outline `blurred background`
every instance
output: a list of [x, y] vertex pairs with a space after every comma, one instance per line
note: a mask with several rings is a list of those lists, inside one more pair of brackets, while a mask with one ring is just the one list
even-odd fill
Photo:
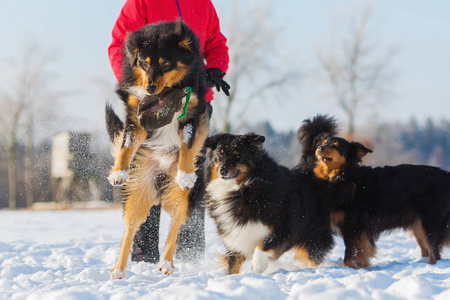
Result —
[[[297, 140], [297, 131], [303, 120], [320, 113], [335, 116], [339, 122], [342, 136], [362, 142], [375, 152], [365, 158], [364, 164], [377, 165], [406, 163], [429, 164], [450, 170], [450, 120], [448, 116], [450, 97], [450, 17], [450, 1], [354, 1], [334, 0], [314, 1], [292, 0], [274, 1], [212, 0], [221, 21], [222, 32], [228, 39], [230, 66], [225, 79], [231, 86], [230, 98], [217, 92], [213, 104], [213, 132], [227, 131], [237, 133], [253, 131], [266, 136], [266, 148], [281, 164], [291, 167], [298, 163], [301, 150]], [[117, 202], [120, 198], [118, 191], [111, 188], [105, 179], [113, 162], [109, 152], [109, 143], [104, 122], [104, 104], [109, 101], [123, 116], [123, 108], [114, 94], [115, 80], [108, 61], [107, 49], [111, 40], [111, 30], [125, 0], [64, 1], [54, 0], [0, 0], [1, 53], [0, 60], [0, 208], [50, 207], [46, 203], [62, 208], [81, 203], [92, 204]]]

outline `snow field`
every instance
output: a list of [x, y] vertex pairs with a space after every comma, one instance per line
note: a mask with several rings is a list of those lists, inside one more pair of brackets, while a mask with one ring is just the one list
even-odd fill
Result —
[[[197, 263], [175, 260], [175, 273], [169, 276], [162, 275], [154, 264], [129, 262], [126, 280], [109, 280], [109, 273], [118, 255], [123, 229], [122, 211], [118, 209], [105, 210], [73, 211], [0, 211], [0, 299], [54, 300], [69, 299], [110, 299], [114, 300], [131, 299], [334, 299], [450, 299], [450, 252], [447, 248], [443, 254], [443, 259], [435, 265], [430, 265], [420, 257], [420, 251], [414, 239], [407, 233], [400, 231], [382, 237], [378, 243], [378, 257], [373, 259], [371, 268], [355, 270], [342, 266], [344, 248], [341, 238], [336, 238], [337, 244], [324, 263], [316, 268], [309, 268], [299, 263], [294, 262], [290, 253], [283, 255], [279, 261], [269, 263], [269, 267], [261, 276], [251, 272], [249, 262], [245, 263], [240, 274], [227, 277], [216, 256], [225, 250], [217, 234], [214, 222], [208, 217], [206, 221], [206, 241], [205, 258]], [[164, 213], [161, 222], [160, 250], [163, 250], [170, 220]]]

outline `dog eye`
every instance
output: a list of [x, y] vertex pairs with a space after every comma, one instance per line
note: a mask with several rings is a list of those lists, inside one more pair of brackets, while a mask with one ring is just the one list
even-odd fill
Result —
[[170, 68], [170, 64], [171, 65], [169, 61], [164, 61], [161, 65], [162, 70], [166, 70]]
[[148, 61], [144, 60], [142, 60], [140, 61], [142, 66], [146, 68], [150, 67], [149, 66], [149, 65]]

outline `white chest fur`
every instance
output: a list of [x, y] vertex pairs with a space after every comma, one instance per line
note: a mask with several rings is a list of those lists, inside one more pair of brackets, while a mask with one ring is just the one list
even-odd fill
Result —
[[221, 235], [223, 241], [227, 248], [241, 253], [248, 258], [252, 257], [255, 247], [262, 242], [265, 237], [270, 234], [270, 229], [265, 225], [260, 222], [256, 221], [247, 222], [246, 224], [239, 224], [233, 213], [231, 204], [228, 198], [229, 193], [239, 190], [239, 186], [235, 180], [229, 180], [215, 179], [207, 186], [207, 191], [212, 201], [217, 205], [215, 210], [211, 212], [211, 213], [218, 223], [223, 233]]

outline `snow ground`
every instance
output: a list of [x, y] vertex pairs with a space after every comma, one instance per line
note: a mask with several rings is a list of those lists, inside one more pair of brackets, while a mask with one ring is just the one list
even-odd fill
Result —
[[[430, 265], [420, 258], [420, 250], [408, 233], [398, 232], [382, 237], [378, 243], [378, 257], [372, 260], [372, 268], [355, 270], [341, 266], [344, 249], [342, 240], [337, 237], [337, 245], [327, 258], [326, 262], [317, 268], [308, 268], [292, 261], [292, 254], [286, 254], [277, 262], [270, 263], [268, 271], [261, 275], [251, 273], [249, 263], [244, 264], [241, 274], [226, 276], [216, 257], [216, 252], [225, 252], [212, 220], [207, 217], [206, 226], [206, 257], [199, 263], [175, 261], [175, 274], [168, 276], [161, 275], [154, 264], [130, 262], [126, 280], [109, 281], [109, 272], [118, 255], [120, 242], [123, 231], [122, 211], [118, 209], [111, 210], [77, 211], [0, 211], [0, 299], [54, 300], [69, 299], [95, 300], [100, 299], [304, 299], [450, 299], [450, 249], [445, 249], [443, 259], [435, 265]], [[160, 249], [164, 246], [169, 220], [167, 216], [163, 215], [161, 228], [162, 234]]]

